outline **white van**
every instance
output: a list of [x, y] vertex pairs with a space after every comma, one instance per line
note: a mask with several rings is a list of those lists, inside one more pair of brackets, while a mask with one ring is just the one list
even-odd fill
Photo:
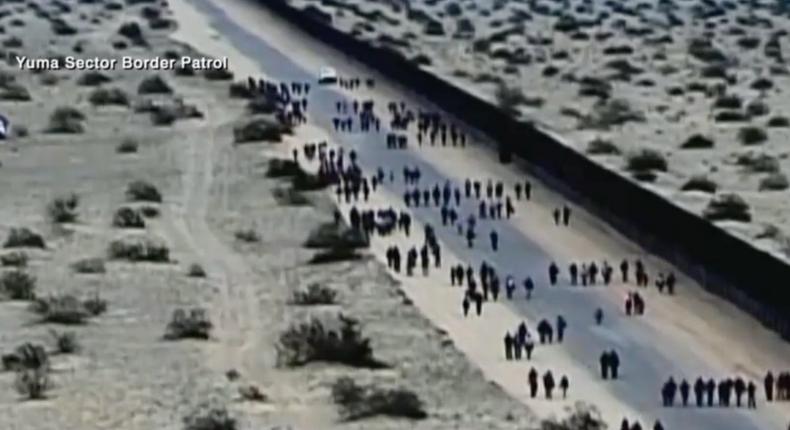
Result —
[[330, 67], [322, 67], [319, 72], [319, 76], [318, 81], [319, 84], [335, 84], [338, 82], [338, 78], [336, 70]]

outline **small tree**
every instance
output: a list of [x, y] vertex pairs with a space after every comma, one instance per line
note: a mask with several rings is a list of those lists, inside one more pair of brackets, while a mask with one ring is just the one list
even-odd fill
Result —
[[36, 278], [25, 272], [19, 269], [15, 270], [3, 272], [0, 276], [0, 289], [4, 295], [13, 300], [32, 300], [35, 296]]
[[18, 393], [28, 400], [37, 400], [44, 399], [48, 391], [53, 387], [49, 375], [49, 371], [44, 369], [26, 369], [17, 372], [15, 383], [15, 387]]
[[209, 319], [206, 310], [202, 308], [194, 308], [188, 311], [181, 309], [176, 309], [173, 313], [171, 320], [168, 324], [166, 330], [164, 337], [167, 340], [196, 339], [205, 340], [209, 339], [213, 325]]
[[70, 223], [76, 221], [78, 215], [76, 210], [79, 203], [79, 199], [77, 195], [73, 193], [68, 194], [68, 195], [55, 198], [47, 207], [47, 213], [51, 221], [55, 223]]
[[160, 203], [162, 202], [162, 195], [156, 187], [148, 182], [143, 180], [136, 180], [129, 184], [126, 191], [126, 196], [129, 201], [142, 201]]

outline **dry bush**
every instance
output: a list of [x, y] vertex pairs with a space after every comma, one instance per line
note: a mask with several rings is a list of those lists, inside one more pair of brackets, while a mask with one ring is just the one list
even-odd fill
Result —
[[722, 95], [716, 98], [714, 102], [714, 107], [721, 109], [741, 109], [743, 105], [743, 101], [738, 95], [732, 94]]
[[139, 25], [135, 22], [126, 22], [119, 27], [118, 34], [128, 39], [134, 44], [140, 46], [147, 46], [147, 42], [144, 37], [142, 30]]
[[108, 307], [107, 301], [101, 298], [97, 292], [95, 295], [87, 299], [83, 300], [83, 305], [86, 311], [92, 316], [97, 316], [102, 314], [106, 312]]
[[247, 104], [246, 109], [252, 114], [258, 114], [269, 115], [274, 114], [280, 111], [281, 107], [276, 98], [268, 95], [259, 95], [251, 99]]
[[62, 354], [70, 354], [78, 352], [81, 348], [76, 336], [76, 333], [72, 331], [59, 332], [55, 330], [50, 330], [50, 333], [53, 338], [55, 345], [55, 352]]
[[158, 207], [148, 205], [144, 205], [140, 207], [140, 211], [145, 218], [155, 218], [159, 216], [160, 215], [160, 211]]
[[714, 147], [714, 141], [710, 138], [706, 136], [699, 134], [694, 134], [681, 144], [681, 148], [686, 149], [709, 149]]
[[0, 293], [12, 300], [32, 300], [35, 296], [36, 278], [22, 270], [16, 269], [0, 273]]
[[189, 277], [201, 278], [205, 278], [207, 275], [204, 269], [200, 264], [194, 263], [190, 265], [187, 273]]
[[301, 170], [296, 175], [292, 177], [292, 185], [294, 190], [299, 191], [316, 191], [321, 190], [331, 185], [330, 180], [326, 177], [315, 175]]
[[129, 98], [125, 91], [119, 88], [96, 88], [89, 96], [89, 102], [95, 106], [106, 106], [110, 105], [121, 106], [129, 106], [130, 102]]
[[77, 273], [82, 274], [99, 274], [106, 273], [105, 263], [103, 259], [93, 257], [95, 258], [85, 258], [74, 262], [71, 265], [72, 270]]
[[757, 78], [750, 86], [752, 89], [763, 92], [772, 89], [774, 85], [773, 81], [767, 78]]
[[714, 117], [714, 122], [744, 122], [749, 120], [751, 118], [744, 112], [733, 110], [724, 110], [716, 113]]
[[243, 229], [237, 230], [234, 234], [234, 236], [237, 240], [248, 243], [255, 243], [260, 242], [261, 239], [259, 234], [254, 229], [250, 228], [251, 229]]
[[205, 79], [212, 81], [228, 81], [233, 79], [234, 75], [230, 70], [224, 69], [216, 69], [210, 68], [212, 69], [207, 69], [203, 71], [203, 75]]
[[303, 195], [303, 194], [291, 187], [277, 187], [272, 190], [273, 197], [274, 197], [278, 204], [289, 206], [306, 206], [311, 204], [310, 200]]
[[696, 176], [690, 178], [681, 188], [682, 191], [699, 191], [713, 194], [716, 192], [718, 187], [716, 183], [704, 176]]
[[57, 324], [72, 325], [84, 324], [90, 315], [83, 304], [77, 297], [70, 295], [52, 295], [45, 298], [37, 298], [30, 304], [30, 310], [41, 316], [41, 322]]
[[298, 175], [302, 170], [298, 164], [294, 160], [279, 158], [275, 158], [268, 161], [266, 176], [270, 178], [275, 178], [292, 177]]
[[621, 126], [628, 122], [641, 122], [645, 121], [644, 114], [633, 109], [628, 101], [621, 99], [609, 99], [605, 100], [599, 100], [593, 107], [592, 113], [583, 118], [580, 122], [580, 126], [584, 128], [607, 129], [614, 126]]
[[150, 237], [130, 236], [112, 241], [108, 249], [109, 258], [117, 260], [125, 260], [131, 262], [143, 262], [166, 263], [170, 261], [169, 254], [169, 249], [166, 244], [161, 241]]
[[152, 184], [143, 180], [137, 180], [130, 183], [127, 187], [125, 195], [128, 201], [136, 201], [160, 203], [162, 202], [162, 196], [158, 189]]
[[630, 154], [627, 158], [627, 170], [636, 173], [650, 171], [660, 171], [664, 172], [668, 170], [668, 163], [662, 154], [657, 151], [650, 149], [641, 149], [640, 151]]
[[79, 86], [97, 86], [106, 83], [110, 82], [112, 80], [107, 75], [101, 72], [97, 71], [87, 71], [81, 75], [76, 82]]
[[41, 235], [25, 227], [19, 228], [12, 228], [4, 244], [4, 248], [11, 248], [22, 247], [39, 248], [44, 249], [46, 246], [44, 239]]
[[317, 283], [309, 284], [306, 289], [299, 290], [294, 292], [291, 301], [292, 304], [304, 306], [325, 305], [332, 305], [337, 303], [337, 292], [329, 287]]
[[149, 94], [172, 94], [173, 91], [169, 84], [161, 77], [158, 75], [155, 75], [144, 78], [139, 85], [137, 90], [138, 94], [144, 95]]
[[126, 137], [122, 140], [116, 148], [116, 152], [120, 154], [124, 154], [137, 153], [139, 144], [135, 139]]
[[251, 89], [246, 82], [232, 82], [229, 86], [229, 97], [234, 98], [251, 99], [255, 95]]
[[502, 84], [497, 87], [495, 96], [499, 107], [508, 114], [512, 116], [519, 116], [519, 106], [526, 103], [526, 97], [519, 88], [511, 87]]
[[773, 173], [779, 171], [779, 163], [776, 158], [767, 154], [757, 154], [747, 153], [739, 156], [736, 161], [736, 164], [743, 167], [747, 172], [754, 173]]
[[213, 327], [206, 310], [202, 308], [193, 308], [188, 311], [179, 308], [174, 311], [171, 320], [168, 324], [165, 331], [164, 338], [168, 340], [195, 339], [206, 340], [210, 338], [210, 333]]
[[341, 248], [329, 248], [315, 253], [308, 262], [310, 264], [328, 264], [347, 261], [352, 261], [361, 259], [363, 257], [353, 249]]
[[605, 140], [600, 138], [596, 138], [589, 142], [586, 151], [588, 154], [595, 155], [617, 155], [622, 154], [620, 150], [615, 144], [608, 140]]
[[129, 228], [140, 229], [145, 228], [146, 224], [144, 218], [139, 210], [128, 207], [122, 207], [117, 210], [113, 216], [112, 223], [113, 226], [119, 228]]
[[23, 268], [27, 266], [29, 259], [26, 253], [22, 252], [11, 252], [6, 254], [0, 255], [0, 266], [4, 267], [8, 267]]
[[263, 393], [261, 391], [257, 386], [253, 385], [246, 385], [238, 387], [238, 392], [241, 398], [246, 401], [251, 401], [262, 402], [267, 400], [267, 396]]
[[184, 425], [184, 430], [237, 430], [237, 420], [231, 416], [225, 407], [212, 406], [208, 405], [201, 405], [190, 414], [184, 417], [183, 421]]
[[758, 117], [766, 115], [770, 113], [770, 107], [765, 103], [759, 100], [753, 100], [747, 104], [745, 110], [747, 115], [751, 117]]
[[744, 145], [757, 145], [765, 142], [768, 137], [766, 132], [762, 129], [758, 127], [750, 126], [741, 128], [738, 132], [738, 140]]
[[760, 181], [759, 186], [759, 191], [782, 191], [787, 189], [789, 185], [787, 177], [783, 173], [775, 172], [771, 173]]
[[749, 212], [749, 206], [741, 197], [736, 194], [728, 193], [730, 194], [722, 194], [715, 197], [711, 200], [706, 208], [703, 212], [703, 216], [710, 221], [715, 221], [728, 220], [746, 222], [751, 221], [751, 216]]
[[72, 107], [57, 107], [50, 116], [49, 123], [46, 131], [50, 133], [78, 134], [84, 132], [84, 127], [82, 123], [86, 116], [80, 111]]
[[2, 363], [4, 371], [17, 371], [27, 369], [47, 369], [49, 366], [49, 356], [45, 348], [41, 345], [33, 344], [28, 342], [18, 346], [14, 352], [2, 355]]
[[567, 417], [559, 421], [555, 418], [545, 420], [541, 422], [540, 430], [604, 430], [608, 428], [603, 420], [599, 412], [594, 406], [584, 404], [578, 401], [570, 412]]
[[404, 388], [385, 389], [374, 386], [368, 386], [364, 387], [357, 384], [350, 377], [342, 377], [334, 382], [331, 389], [333, 402], [340, 407], [340, 413], [344, 420], [351, 421], [377, 416], [386, 416], [413, 419], [417, 420], [427, 418], [423, 403], [415, 393]]
[[26, 369], [17, 372], [15, 382], [15, 387], [18, 393], [28, 400], [37, 400], [46, 398], [46, 393], [53, 387], [49, 375], [49, 371], [45, 369]]
[[14, 83], [10, 83], [0, 88], [0, 100], [5, 101], [28, 101], [32, 100], [30, 93], [25, 87], [20, 84]]
[[368, 247], [369, 243], [368, 239], [365, 234], [342, 223], [336, 223], [332, 221], [321, 224], [313, 229], [308, 236], [304, 246], [308, 248], [353, 249]]
[[61, 36], [69, 36], [77, 34], [78, 30], [65, 21], [59, 18], [57, 18], [50, 21], [51, 29], [54, 34]]
[[382, 368], [383, 364], [374, 358], [373, 351], [368, 338], [362, 336], [356, 319], [339, 315], [340, 327], [339, 332], [326, 329], [323, 322], [314, 318], [309, 322], [305, 322], [293, 324], [281, 334], [276, 347], [278, 364], [291, 367], [302, 366], [312, 362], [323, 362], [343, 364], [350, 366], [368, 368]]
[[77, 208], [79, 203], [79, 199], [77, 195], [71, 192], [70, 194], [58, 197], [48, 204], [47, 211], [48, 218], [54, 223], [71, 223], [76, 221], [78, 217]]
[[258, 116], [252, 118], [237, 126], [233, 129], [234, 143], [244, 143], [260, 141], [273, 142], [280, 142], [283, 134], [289, 134], [291, 129], [273, 118], [262, 116]]
[[769, 127], [773, 127], [777, 128], [781, 127], [783, 128], [790, 127], [790, 119], [784, 116], [774, 116], [767, 121], [766, 125]]

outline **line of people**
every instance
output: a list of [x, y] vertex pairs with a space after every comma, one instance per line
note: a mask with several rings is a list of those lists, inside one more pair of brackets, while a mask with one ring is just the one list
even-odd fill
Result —
[[[553, 390], [557, 387], [553, 373], [549, 370], [544, 373], [542, 377], [545, 398], [550, 401], [553, 397]], [[539, 388], [538, 373], [536, 369], [533, 366], [528, 373], [527, 380], [530, 396], [532, 398], [536, 398], [538, 393]], [[569, 387], [569, 379], [564, 374], [560, 379], [559, 384], [559, 388], [562, 392], [563, 399], [567, 398], [567, 394]]]
[[[642, 427], [639, 421], [634, 421], [630, 423], [628, 419], [624, 418], [621, 423], [620, 430], [642, 430]], [[653, 430], [663, 430], [665, 429], [662, 423], [658, 419], [653, 426]]]
[[765, 393], [767, 401], [790, 401], [790, 371], [779, 372], [777, 376], [774, 376], [773, 372], [768, 371], [764, 379], [764, 383]]
[[718, 396], [718, 407], [728, 407], [732, 405], [733, 395], [736, 407], [742, 407], [744, 394], [746, 394], [746, 406], [751, 409], [757, 408], [756, 395], [757, 385], [751, 381], [747, 382], [740, 377], [722, 379], [717, 383], [713, 378], [706, 380], [699, 376], [692, 386], [685, 378], [678, 384], [671, 376], [662, 386], [661, 393], [663, 407], [671, 407], [675, 405], [676, 398], [679, 393], [680, 404], [685, 407], [689, 404], [692, 388], [696, 406], [701, 407], [706, 406], [710, 407], [714, 406], [714, 395]]

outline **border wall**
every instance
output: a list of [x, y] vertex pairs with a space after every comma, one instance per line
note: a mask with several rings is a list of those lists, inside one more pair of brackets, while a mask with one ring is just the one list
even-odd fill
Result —
[[516, 121], [495, 106], [420, 68], [397, 52], [384, 48], [375, 47], [335, 28], [317, 13], [298, 9], [281, 0], [258, 0], [261, 4], [286, 21], [323, 43], [327, 44], [427, 99], [448, 113], [476, 128], [497, 142], [501, 160], [507, 162], [513, 154], [523, 159], [536, 170], [536, 174], [571, 199], [610, 224], [630, 239], [675, 265], [710, 291], [729, 300], [790, 341], [790, 286], [790, 265], [734, 236], [704, 219], [677, 206], [658, 195], [603, 167], [527, 123]]

